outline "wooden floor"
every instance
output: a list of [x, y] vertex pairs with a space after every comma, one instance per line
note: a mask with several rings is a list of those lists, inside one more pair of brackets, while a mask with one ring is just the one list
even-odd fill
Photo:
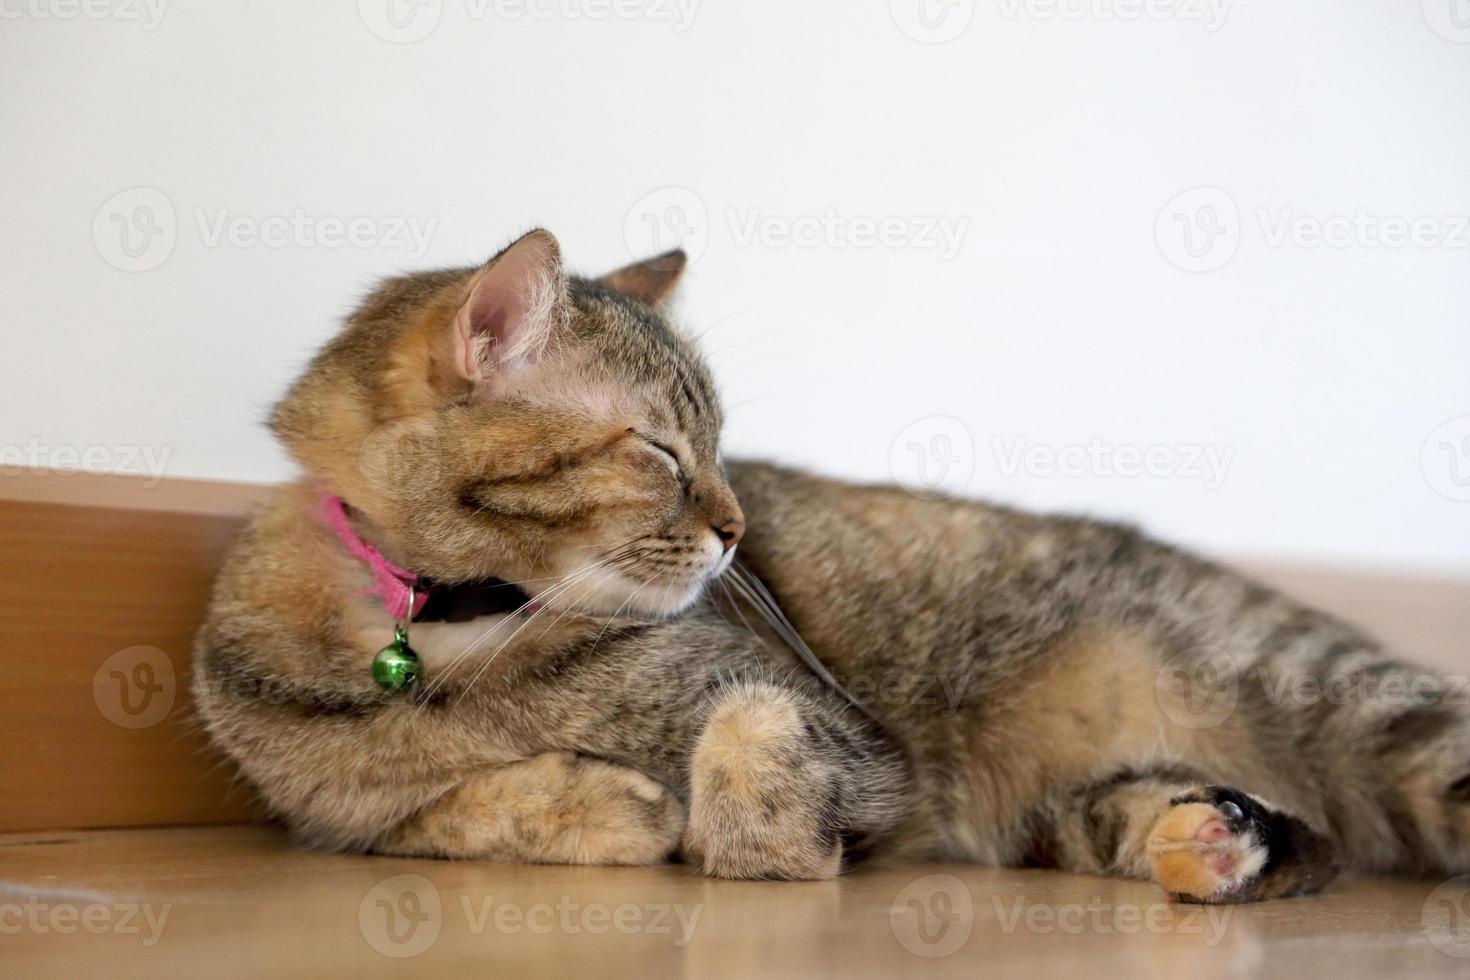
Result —
[[[1345, 881], [1318, 897], [1212, 909], [1169, 905], [1154, 885], [1060, 874], [952, 866], [859, 871], [835, 883], [716, 883], [679, 868], [637, 869], [535, 867], [355, 857], [300, 852], [266, 826], [151, 826], [230, 822], [252, 813], [247, 794], [226, 795], [227, 773], [213, 771], [169, 686], [165, 721], [141, 725], [113, 686], [118, 658], [144, 650], [162, 683], [182, 675], [214, 565], [256, 490], [164, 484], [149, 488], [113, 477], [9, 478], [0, 492], [0, 620], [7, 624], [0, 652], [13, 692], [0, 715], [0, 853], [0, 978], [346, 976], [356, 980], [398, 972], [423, 977], [870, 977], [923, 976], [1047, 978], [1287, 976], [1326, 980], [1407, 975], [1470, 977], [1470, 877], [1451, 882]], [[1470, 583], [1397, 579], [1312, 569], [1258, 566], [1251, 571], [1297, 596], [1357, 621], [1399, 653], [1462, 676], [1470, 672]], [[31, 828], [123, 826], [135, 829], [38, 831]]]
[[898, 977], [1218, 977], [1271, 975], [1325, 978], [1470, 976], [1470, 901], [1463, 890], [1414, 881], [1348, 881], [1312, 898], [1213, 909], [1168, 904], [1152, 885], [1047, 872], [940, 866], [861, 872], [825, 883], [745, 883], [702, 880], [681, 867], [634, 869], [540, 867], [343, 856], [296, 851], [271, 828], [244, 826], [4, 835], [0, 842], [0, 975], [7, 977], [369, 977], [397, 972], [423, 977]]

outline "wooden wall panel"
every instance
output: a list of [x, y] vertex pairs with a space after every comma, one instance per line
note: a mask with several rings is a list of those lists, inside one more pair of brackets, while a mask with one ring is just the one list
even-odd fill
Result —
[[[51, 474], [0, 475], [0, 755], [0, 831], [69, 829], [241, 821], [258, 815], [247, 789], [232, 786], [230, 771], [188, 722], [187, 673], [191, 639], [202, 618], [214, 569], [244, 516], [269, 488], [173, 479], [152, 487], [140, 478]], [[1392, 649], [1453, 673], [1470, 673], [1470, 582], [1414, 579], [1277, 565], [1245, 566], [1260, 578], [1376, 632]]]
[[208, 754], [203, 738], [188, 725], [187, 670], [191, 638], [201, 620], [213, 571], [241, 520], [240, 516], [13, 501], [0, 501], [0, 741], [0, 831], [238, 821], [253, 816], [247, 791], [230, 789], [230, 773]]

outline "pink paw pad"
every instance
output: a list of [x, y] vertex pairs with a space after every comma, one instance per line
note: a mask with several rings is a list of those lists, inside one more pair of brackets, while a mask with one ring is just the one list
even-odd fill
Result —
[[1218, 876], [1227, 877], [1231, 875], [1236, 866], [1236, 861], [1233, 855], [1213, 853], [1214, 854], [1206, 854], [1203, 858], [1204, 863], [1209, 870]]
[[1200, 802], [1183, 803], [1172, 806], [1157, 823], [1150, 835], [1148, 850], [1155, 879], [1170, 893], [1214, 901], [1222, 900], [1235, 892], [1258, 873], [1265, 856], [1264, 851], [1254, 846], [1249, 835], [1233, 830], [1231, 824], [1240, 819], [1239, 807], [1228, 800], [1218, 805]]
[[1196, 831], [1194, 836], [1196, 840], [1206, 844], [1215, 844], [1230, 838], [1234, 834], [1222, 820], [1216, 819], [1209, 819], [1202, 823]]

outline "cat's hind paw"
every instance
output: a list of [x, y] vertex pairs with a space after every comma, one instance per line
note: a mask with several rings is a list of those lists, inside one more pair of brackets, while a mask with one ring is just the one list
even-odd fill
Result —
[[1266, 844], [1256, 839], [1245, 822], [1242, 809], [1234, 802], [1226, 800], [1218, 804], [1199, 802], [1176, 803], [1156, 824], [1149, 836], [1147, 847], [1155, 879], [1169, 893], [1188, 899], [1206, 902], [1231, 901], [1266, 865], [1269, 855]]
[[1244, 902], [1316, 891], [1336, 876], [1337, 866], [1327, 841], [1298, 819], [1273, 808], [1259, 799], [1229, 788], [1209, 786], [1178, 796], [1148, 835], [1147, 850], [1155, 880], [1178, 900], [1208, 903]]

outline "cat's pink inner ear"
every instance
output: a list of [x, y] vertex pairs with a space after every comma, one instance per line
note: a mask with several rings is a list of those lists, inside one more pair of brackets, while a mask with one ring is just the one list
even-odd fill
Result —
[[563, 312], [566, 284], [557, 241], [550, 233], [539, 229], [525, 235], [489, 262], [475, 277], [468, 296], [455, 316], [455, 367], [464, 378], [477, 383], [487, 380], [491, 372], [504, 371], [536, 361]]

